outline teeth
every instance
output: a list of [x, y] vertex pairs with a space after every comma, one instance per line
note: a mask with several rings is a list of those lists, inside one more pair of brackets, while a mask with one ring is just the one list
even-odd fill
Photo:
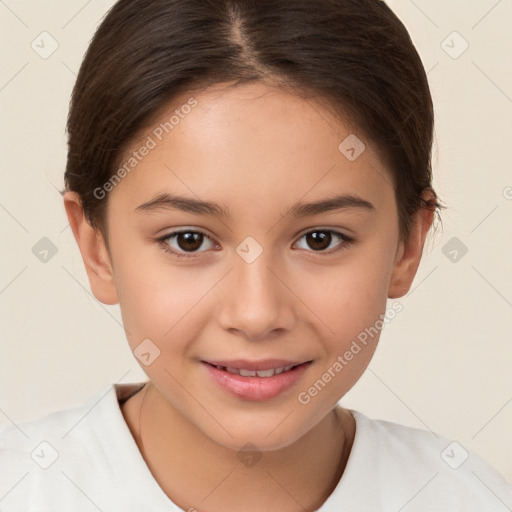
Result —
[[285, 367], [273, 369], [253, 371], [254, 370], [240, 369], [231, 367], [227, 367], [217, 366], [218, 369], [221, 369], [233, 374], [237, 374], [246, 377], [262, 377], [266, 378], [274, 376], [290, 370], [295, 365], [290, 365]]
[[241, 376], [248, 377], [252, 377], [256, 376], [257, 372], [255, 371], [247, 370], [243, 369], [239, 369], [239, 373]]
[[267, 369], [269, 370], [264, 370], [256, 371], [257, 375], [260, 377], [270, 377], [276, 374], [274, 369]]

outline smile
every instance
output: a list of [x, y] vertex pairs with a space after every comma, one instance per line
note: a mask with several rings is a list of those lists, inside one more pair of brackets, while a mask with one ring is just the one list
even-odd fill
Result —
[[298, 365], [289, 365], [289, 366], [272, 369], [262, 370], [253, 370], [238, 368], [230, 367], [226, 367], [218, 365], [215, 367], [220, 370], [226, 371], [233, 374], [237, 374], [246, 377], [259, 377], [266, 378], [274, 376], [282, 373], [288, 371]]
[[263, 362], [237, 361], [201, 361], [202, 365], [206, 370], [209, 378], [222, 391], [239, 399], [254, 401], [262, 401], [269, 400], [280, 395], [295, 386], [302, 377], [313, 361], [299, 362], [294, 362], [279, 360], [268, 360]]

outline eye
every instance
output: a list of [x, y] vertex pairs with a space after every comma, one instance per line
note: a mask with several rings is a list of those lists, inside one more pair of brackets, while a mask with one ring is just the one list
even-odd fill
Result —
[[[187, 230], [180, 230], [165, 235], [157, 240], [160, 244], [164, 251], [180, 258], [190, 258], [197, 257], [199, 253], [212, 248], [216, 245], [210, 237], [201, 231]], [[298, 243], [304, 239], [306, 243], [314, 252], [331, 254], [347, 248], [350, 244], [354, 243], [354, 239], [342, 233], [327, 229], [316, 229], [306, 233], [300, 238]], [[206, 240], [210, 243], [208, 247], [202, 251], [199, 250]], [[303, 249], [306, 247], [298, 247]]]
[[[325, 252], [332, 253], [348, 248], [348, 246], [354, 242], [354, 239], [342, 233], [336, 231], [324, 229], [316, 229], [304, 234], [299, 240], [299, 242], [304, 239], [308, 246], [313, 249], [313, 252]], [[341, 240], [342, 243], [335, 244], [336, 240]], [[333, 243], [336, 248], [333, 250], [328, 250], [333, 248]], [[298, 247], [302, 249], [306, 247]]]
[[210, 247], [206, 247], [209, 249], [215, 246], [214, 242], [204, 233], [199, 231], [185, 230], [181, 230], [170, 233], [158, 239], [164, 250], [178, 257], [194, 257], [196, 252], [203, 252], [205, 251], [197, 251], [203, 244], [207, 239], [210, 243]]

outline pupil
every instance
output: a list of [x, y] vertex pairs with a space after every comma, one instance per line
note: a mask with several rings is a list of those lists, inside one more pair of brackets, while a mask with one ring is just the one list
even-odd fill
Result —
[[[196, 250], [201, 247], [202, 241], [202, 235], [199, 233], [185, 232], [187, 233], [178, 233], [177, 237], [178, 244], [182, 250]], [[184, 241], [184, 243], [181, 242]]]
[[[186, 232], [177, 234], [178, 245], [184, 250], [191, 250], [193, 251], [199, 249], [202, 243], [202, 235], [199, 233]], [[331, 234], [327, 232], [313, 232], [306, 235], [308, 244], [312, 249], [319, 250], [324, 250], [330, 245], [331, 239]]]
[[311, 248], [320, 250], [325, 249], [330, 245], [331, 239], [331, 234], [326, 232], [313, 232], [306, 235], [308, 244]]

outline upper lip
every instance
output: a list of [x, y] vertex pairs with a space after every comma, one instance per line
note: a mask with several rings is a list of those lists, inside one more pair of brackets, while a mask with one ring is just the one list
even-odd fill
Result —
[[255, 371], [282, 368], [290, 366], [295, 366], [309, 362], [311, 361], [309, 360], [294, 361], [281, 359], [269, 359], [257, 361], [251, 360], [253, 361], [238, 359], [236, 360], [204, 360], [202, 361], [212, 365], [239, 369], [243, 369]]

